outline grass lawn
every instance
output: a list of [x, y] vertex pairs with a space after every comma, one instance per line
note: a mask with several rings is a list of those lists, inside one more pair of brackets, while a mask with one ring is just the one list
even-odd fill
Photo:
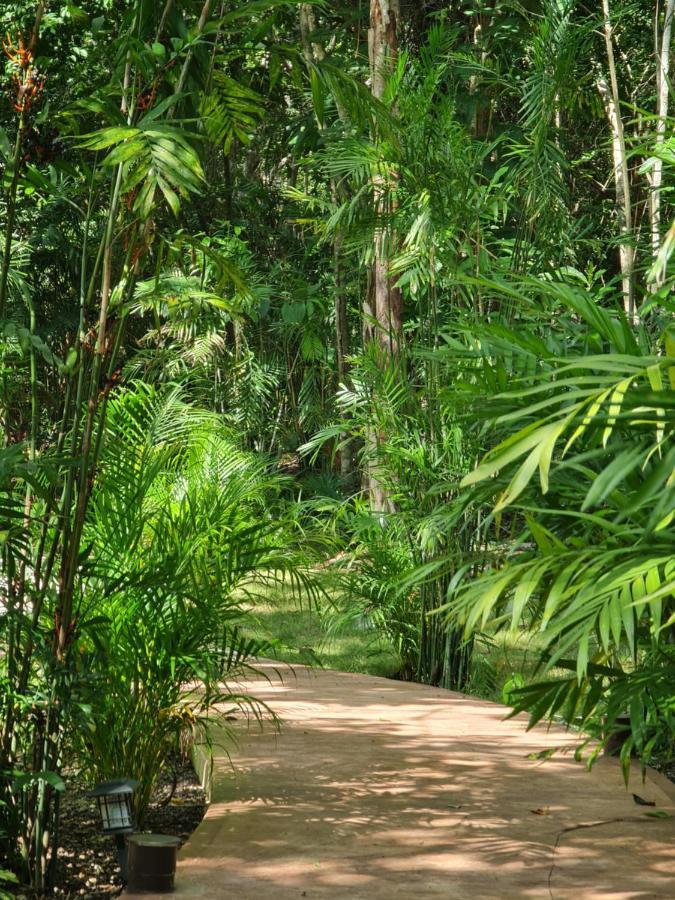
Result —
[[[271, 596], [267, 599], [258, 600], [252, 610], [253, 622], [248, 622], [244, 630], [249, 636], [270, 641], [275, 646], [274, 659], [291, 664], [317, 665], [342, 671], [389, 677], [395, 677], [401, 667], [396, 650], [370, 630], [349, 626], [336, 633], [330, 629], [327, 617], [313, 606], [305, 605], [299, 606], [297, 600], [286, 596]], [[504, 686], [516, 675], [521, 674], [526, 678], [532, 671], [536, 661], [538, 648], [536, 639], [528, 635], [513, 635], [479, 642], [474, 653], [473, 673], [468, 692], [501, 703]]]
[[495, 702], [504, 702], [504, 687], [512, 682], [515, 677], [520, 676], [527, 681], [534, 672], [541, 646], [538, 636], [524, 632], [517, 634], [503, 633], [493, 638], [478, 641], [474, 650], [472, 678], [467, 692]]
[[306, 605], [299, 607], [297, 601], [284, 597], [267, 601], [258, 601], [253, 610], [254, 626], [247, 625], [245, 630], [250, 636], [271, 641], [275, 646], [275, 658], [283, 662], [294, 664], [318, 665], [347, 672], [354, 672], [389, 677], [395, 676], [400, 666], [397, 653], [371, 632], [354, 628], [344, 630], [337, 634], [329, 633], [328, 623], [319, 611]]

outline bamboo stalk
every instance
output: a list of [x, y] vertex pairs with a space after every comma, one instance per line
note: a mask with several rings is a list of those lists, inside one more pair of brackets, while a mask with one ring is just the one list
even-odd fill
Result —
[[619, 221], [620, 241], [619, 251], [625, 312], [631, 322], [635, 320], [635, 302], [634, 277], [635, 255], [630, 181], [623, 123], [620, 107], [620, 98], [613, 44], [613, 30], [610, 13], [609, 0], [602, 0], [603, 28], [610, 82], [609, 86], [603, 75], [598, 78], [597, 85], [604, 104], [612, 135], [612, 145], [617, 216]]
[[[175, 94], [181, 94], [185, 86], [193, 53], [193, 47], [190, 47], [187, 52], [175, 90]], [[197, 38], [201, 37], [209, 17], [211, 4], [211, 0], [205, 0], [197, 25], [196, 36]], [[174, 106], [169, 114], [172, 115], [175, 108]]]
[[[656, 141], [657, 152], [650, 178], [651, 186], [649, 209], [652, 252], [654, 259], [658, 257], [661, 246], [661, 193], [663, 181], [663, 160], [659, 158], [658, 151], [665, 141], [666, 125], [669, 108], [669, 87], [670, 57], [672, 38], [673, 17], [675, 13], [675, 0], [666, 0], [663, 29], [660, 45], [658, 39], [658, 16], [655, 29], [658, 71], [657, 76], [657, 108]], [[664, 283], [664, 273], [656, 270], [648, 288], [653, 291], [658, 290]]]

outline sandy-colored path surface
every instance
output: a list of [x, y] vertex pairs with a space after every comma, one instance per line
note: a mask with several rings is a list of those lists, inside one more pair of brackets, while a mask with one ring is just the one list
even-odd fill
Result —
[[[242, 726], [240, 744], [229, 762], [223, 750], [215, 761], [212, 803], [203, 822], [179, 854], [177, 896], [245, 900], [440, 898], [554, 898], [560, 900], [675, 898], [675, 818], [650, 818], [645, 812], [675, 812], [675, 791], [657, 775], [642, 783], [638, 772], [626, 791], [617, 763], [602, 759], [590, 773], [567, 754], [542, 761], [527, 756], [569, 741], [563, 730], [526, 732], [523, 720], [504, 721], [504, 707], [441, 690], [365, 676], [297, 669], [271, 681], [246, 686], [284, 718], [281, 734]], [[631, 792], [657, 804], [653, 807], [636, 805]]]

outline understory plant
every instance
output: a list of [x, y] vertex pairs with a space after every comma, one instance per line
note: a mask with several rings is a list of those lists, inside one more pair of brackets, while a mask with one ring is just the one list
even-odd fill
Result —
[[241, 693], [233, 682], [252, 668], [252, 660], [269, 649], [264, 643], [244, 637], [240, 629], [246, 618], [245, 605], [257, 591], [283, 581], [287, 592], [300, 584], [305, 595], [312, 590], [306, 571], [307, 551], [300, 552], [293, 526], [278, 505], [284, 479], [263, 460], [241, 450], [219, 416], [186, 404], [180, 387], [153, 388], [140, 383], [126, 389], [111, 401], [94, 494], [85, 531], [90, 551], [84, 574], [84, 601], [89, 623], [79, 642], [83, 701], [88, 711], [88, 727], [73, 735], [80, 760], [90, 780], [105, 780], [123, 774], [140, 780], [134, 803], [141, 824], [158, 774], [173, 751], [185, 752], [195, 740], [207, 742], [206, 722], [217, 718], [222, 724], [236, 706], [258, 716], [264, 711], [254, 699]]
[[466, 386], [480, 415], [486, 441], [491, 448], [464, 481], [460, 503], [437, 514], [451, 529], [473, 504], [491, 503], [490, 526], [483, 552], [489, 566], [477, 575], [472, 557], [456, 572], [444, 610], [447, 621], [461, 623], [467, 637], [482, 629], [536, 632], [543, 650], [533, 682], [509, 693], [515, 711], [529, 711], [532, 724], [544, 719], [560, 719], [599, 740], [590, 755], [593, 760], [604, 746], [618, 742], [626, 773], [632, 755], [665, 765], [675, 757], [675, 694], [672, 688], [675, 614], [674, 509], [675, 344], [669, 312], [652, 303], [640, 323], [629, 323], [617, 301], [616, 310], [577, 283], [527, 279], [491, 284], [491, 290], [517, 305], [514, 319], [467, 327], [467, 348], [476, 361], [473, 379]]
[[[0, 810], [0, 850], [22, 882], [39, 894], [51, 890], [59, 841], [60, 799], [73, 748], [90, 731], [94, 701], [101, 700], [104, 652], [96, 642], [108, 633], [111, 664], [139, 679], [145, 665], [145, 702], [148, 721], [174, 715], [150, 706], [181, 697], [151, 693], [152, 646], [163, 634], [185, 635], [186, 644], [158, 654], [164, 674], [186, 675], [190, 666], [177, 660], [193, 655], [195, 672], [200, 641], [188, 602], [202, 582], [222, 604], [226, 577], [197, 552], [191, 594], [185, 574], [172, 595], [151, 592], [149, 570], [139, 574], [142, 553], [131, 569], [105, 570], [103, 547], [125, 549], [120, 535], [104, 535], [102, 501], [96, 496], [112, 466], [106, 413], [136, 339], [146, 329], [136, 287], [160, 272], [164, 243], [178, 230], [175, 222], [206, 183], [193, 117], [216, 59], [203, 36], [209, 4], [150, 4], [141, 0], [105, 5], [105, 15], [91, 17], [71, 4], [62, 19], [42, 0], [34, 4], [16, 4], [12, 32], [3, 42], [11, 116], [8, 133], [0, 130], [3, 224], [0, 252], [0, 555]], [[60, 95], [45, 78], [42, 33], [47, 28], [57, 54], [64, 51], [56, 26], [74, 18], [83, 35], [65, 50], [79, 60], [96, 48], [100, 62], [82, 77], [56, 72]], [[135, 471], [129, 455], [127, 467], [118, 472], [119, 493], [107, 482], [110, 523], [124, 532], [127, 552], [144, 547], [151, 529], [147, 508], [135, 508], [132, 494], [121, 491], [124, 478]], [[186, 494], [182, 507], [163, 523], [166, 545], [154, 562], [174, 563], [190, 541], [189, 527], [202, 527], [209, 499]], [[227, 673], [252, 650], [233, 634], [225, 636], [221, 622], [222, 673]], [[146, 659], [131, 634], [163, 619], [166, 629], [146, 632]], [[57, 248], [43, 267], [40, 254], [47, 239]], [[132, 702], [133, 691], [124, 696], [118, 681], [117, 703]], [[125, 499], [126, 520], [111, 513]], [[228, 528], [223, 519], [215, 521], [210, 535]], [[109, 719], [111, 755], [119, 751]], [[56, 106], [46, 127], [47, 96]], [[152, 764], [141, 770], [152, 787]], [[150, 487], [138, 482], [136, 501]], [[159, 462], [153, 458], [150, 468], [159, 476]], [[127, 666], [121, 660], [126, 635]], [[130, 590], [118, 578], [125, 571]]]
[[[458, 690], [467, 687], [471, 680], [473, 644], [465, 640], [460, 629], [445, 625], [435, 613], [446, 601], [449, 582], [461, 560], [482, 542], [482, 507], [467, 515], [452, 533], [436, 524], [433, 515], [440, 502], [451, 503], [459, 494], [459, 483], [468, 466], [468, 450], [474, 437], [460, 426], [457, 403], [446, 398], [460, 370], [443, 367], [422, 344], [409, 350], [405, 358], [406, 378], [402, 377], [403, 363], [383, 368], [377, 354], [366, 354], [353, 365], [351, 387], [342, 389], [339, 400], [344, 418], [315, 436], [303, 449], [309, 454], [330, 441], [338, 452], [346, 440], [360, 447], [361, 468], [375, 473], [388, 499], [389, 510], [377, 512], [365, 508], [359, 497], [335, 505], [332, 525], [348, 543], [348, 552], [338, 557], [331, 567], [344, 600], [338, 621], [361, 616], [393, 645], [401, 657], [401, 676]], [[367, 439], [370, 434], [378, 435], [375, 441]]]
[[304, 567], [318, 549], [339, 622], [355, 620], [396, 647], [404, 676], [467, 691], [490, 676], [490, 633], [523, 629], [543, 651], [535, 681], [507, 694], [534, 719], [558, 718], [612, 743], [631, 719], [623, 754], [666, 762], [673, 754], [672, 319], [672, 136], [670, 69], [674, 0], [634, 0], [450, 3], [163, 0], [6, 0], [0, 7], [0, 655], [0, 853], [28, 893], [49, 894], [56, 871], [60, 800], [75, 765], [92, 780], [135, 774], [140, 818], [167, 753], [202, 735], [206, 720], [233, 706], [266, 713], [235, 687], [264, 646], [242, 638], [250, 596], [270, 578], [314, 590]]
[[366, 501], [357, 497], [347, 501], [320, 501], [322, 515], [328, 514], [331, 531], [338, 533], [337, 545], [347, 545], [347, 550], [340, 553], [326, 564], [324, 574], [331, 591], [332, 603], [325, 609], [324, 616], [329, 636], [338, 635], [345, 629], [358, 629], [373, 637], [373, 647], [379, 647], [383, 642], [395, 651], [399, 662], [398, 676], [412, 680], [416, 676], [420, 649], [419, 632], [421, 611], [419, 592], [405, 584], [414, 567], [413, 554], [406, 534], [396, 519], [383, 528], [381, 519], [373, 514]]

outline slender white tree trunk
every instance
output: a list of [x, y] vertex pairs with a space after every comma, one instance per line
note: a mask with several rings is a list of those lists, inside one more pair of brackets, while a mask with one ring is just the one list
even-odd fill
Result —
[[314, 9], [311, 3], [301, 3], [299, 9], [299, 16], [301, 36], [304, 57], [307, 64], [324, 61], [325, 56], [325, 52], [321, 43], [317, 41], [312, 41], [312, 37], [316, 31], [316, 19]]
[[[664, 143], [669, 105], [669, 80], [673, 17], [675, 10], [675, 0], [666, 0], [664, 15], [663, 30], [659, 41], [659, 24], [657, 18], [655, 30], [658, 66], [657, 79], [657, 109], [656, 140], [657, 148]], [[658, 256], [661, 244], [661, 192], [663, 180], [663, 161], [656, 157], [650, 179], [650, 223], [652, 254], [654, 258]], [[649, 286], [651, 290], [657, 290], [663, 285], [663, 273], [656, 273]]]
[[[391, 238], [388, 232], [386, 220], [392, 211], [391, 190], [383, 174], [377, 173], [373, 179], [375, 210], [380, 221], [375, 234], [372, 295], [374, 307], [371, 311], [376, 322], [377, 338], [386, 353], [392, 356], [398, 351], [402, 329], [401, 314], [401, 294], [390, 275]], [[397, 31], [400, 11], [399, 0], [371, 0], [369, 42], [371, 89], [375, 98], [383, 99], [388, 76], [395, 65], [398, 53], [398, 42]]]
[[[368, 295], [364, 303], [364, 338], [379, 344], [385, 366], [399, 354], [402, 336], [402, 301], [401, 292], [390, 274], [391, 240], [387, 220], [393, 211], [391, 185], [387, 183], [386, 175], [378, 172], [373, 177], [373, 197], [375, 212], [378, 219], [374, 240], [374, 259], [370, 273]], [[398, 27], [400, 12], [400, 0], [370, 0], [370, 26], [368, 36], [372, 96], [380, 100], [384, 97], [388, 77], [395, 66], [398, 54]], [[370, 428], [366, 438], [371, 458], [368, 480], [372, 508], [377, 512], [391, 511], [392, 503], [378, 476], [377, 456], [378, 450], [386, 440], [386, 436]]]
[[624, 305], [627, 315], [632, 322], [635, 318], [634, 273], [635, 257], [630, 181], [623, 123], [620, 107], [620, 100], [613, 44], [613, 31], [608, 0], [602, 0], [602, 9], [604, 21], [604, 30], [609, 76], [609, 84], [604, 76], [598, 77], [597, 86], [602, 98], [612, 134], [612, 144], [617, 217], [619, 221], [620, 241], [619, 249]]

